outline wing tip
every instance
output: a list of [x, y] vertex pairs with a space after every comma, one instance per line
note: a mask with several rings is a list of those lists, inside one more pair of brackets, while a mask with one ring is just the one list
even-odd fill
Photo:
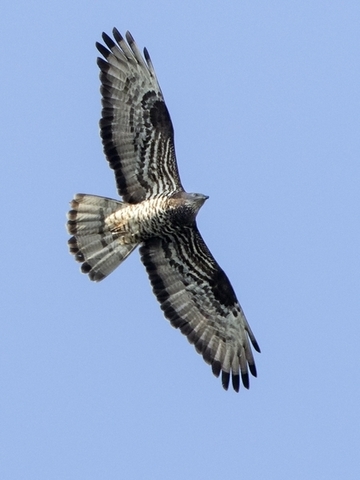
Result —
[[223, 370], [222, 373], [222, 377], [221, 379], [223, 388], [227, 391], [229, 386], [230, 377], [230, 373]]
[[232, 385], [234, 390], [238, 393], [240, 389], [240, 378], [238, 374], [236, 374], [232, 373]]
[[261, 350], [256, 340], [255, 339], [254, 337], [253, 339], [251, 339], [252, 344], [255, 350], [259, 353], [261, 353]]
[[109, 35], [104, 32], [102, 34], [102, 38], [105, 43], [110, 50], [114, 48], [116, 46], [114, 41], [113, 40]]
[[96, 42], [95, 45], [97, 49], [103, 57], [107, 59], [109, 56], [111, 52], [102, 44], [98, 42]]
[[135, 45], [133, 44], [137, 44], [136, 43], [133, 36], [132, 35], [129, 31], [126, 31], [126, 32], [125, 36], [127, 41], [129, 45], [130, 46]]
[[253, 364], [249, 364], [249, 369], [251, 373], [254, 377], [257, 377], [257, 371], [255, 363]]
[[245, 388], [248, 389], [250, 388], [250, 385], [249, 376], [247, 372], [242, 374], [241, 375], [242, 383]]
[[115, 26], [112, 31], [113, 35], [115, 39], [118, 44], [124, 40], [123, 37], [119, 31]]
[[212, 370], [213, 374], [217, 377], [219, 377], [221, 370], [221, 362], [215, 360], [212, 364]]

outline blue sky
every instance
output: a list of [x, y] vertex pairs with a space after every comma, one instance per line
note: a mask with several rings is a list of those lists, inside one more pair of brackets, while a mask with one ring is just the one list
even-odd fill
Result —
[[[1, 52], [1, 161], [2, 267], [0, 351], [0, 451], [1, 477], [7, 480], [150, 479], [359, 479], [360, 387], [359, 377], [360, 297], [359, 215], [360, 193], [360, 3], [353, 1], [257, 1], [103, 1], [22, 2], [4, 4], [0, 20]], [[117, 198], [114, 177], [103, 157], [98, 131], [100, 100], [95, 43], [115, 26], [122, 32], [130, 30], [141, 48], [148, 47], [174, 124], [177, 155], [182, 182], [188, 191], [202, 192], [210, 197], [198, 216], [198, 225], [211, 251], [230, 278], [263, 352], [256, 355], [258, 374], [249, 391], [226, 392], [191, 345], [163, 317], [136, 251], [117, 271], [99, 285], [90, 282], [68, 253], [65, 215], [74, 192], [85, 192]]]

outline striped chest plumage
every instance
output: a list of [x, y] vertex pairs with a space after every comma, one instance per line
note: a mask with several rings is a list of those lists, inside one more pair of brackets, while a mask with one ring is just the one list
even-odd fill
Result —
[[158, 197], [160, 198], [148, 199], [136, 204], [122, 204], [120, 208], [105, 219], [105, 222], [110, 231], [120, 234], [129, 235], [132, 237], [132, 241], [140, 242], [154, 236], [158, 236], [166, 230], [171, 227], [171, 214], [173, 209], [176, 208], [168, 197]]

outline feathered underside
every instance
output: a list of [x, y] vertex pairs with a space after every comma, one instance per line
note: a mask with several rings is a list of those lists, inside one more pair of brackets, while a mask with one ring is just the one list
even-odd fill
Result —
[[115, 212], [123, 208], [125, 204], [121, 202], [104, 197], [82, 194], [76, 194], [74, 198], [71, 202], [71, 209], [68, 213], [68, 220], [67, 225], [68, 233], [73, 236], [68, 240], [70, 253], [75, 256], [75, 260], [81, 263], [81, 272], [88, 274], [90, 279], [94, 281], [101, 281], [123, 262], [134, 249], [138, 246], [138, 242], [125, 244], [122, 240], [122, 235], [112, 229], [106, 220]]
[[97, 58], [100, 71], [102, 102], [102, 117], [100, 121], [100, 132], [106, 157], [115, 174], [118, 190], [125, 202], [136, 203], [160, 194], [169, 194], [183, 189], [180, 181], [175, 154], [173, 126], [148, 52], [144, 50], [145, 60], [142, 56], [133, 38], [128, 31], [126, 35], [127, 43], [115, 28], [113, 32], [115, 42], [104, 32], [103, 39], [107, 48], [97, 42], [96, 46], [105, 59]]
[[91, 195], [79, 194], [74, 197], [68, 217], [69, 247], [70, 251], [82, 265], [81, 270], [95, 281], [103, 280], [140, 244], [141, 259], [146, 268], [155, 294], [167, 319], [184, 334], [211, 367], [216, 376], [221, 375], [223, 388], [228, 389], [231, 378], [234, 391], [239, 391], [241, 379], [244, 386], [249, 389], [249, 372], [256, 377], [256, 369], [250, 342], [259, 353], [258, 345], [226, 275], [214, 259], [199, 233], [194, 218], [207, 197], [200, 194], [186, 194], [181, 184], [175, 155], [173, 126], [148, 53], [145, 49], [143, 59], [129, 31], [126, 35], [127, 43], [116, 29], [113, 29], [114, 40], [104, 33], [103, 37], [106, 47], [97, 42], [97, 47], [104, 59], [98, 58], [100, 73], [102, 101], [102, 115], [100, 129], [105, 155], [115, 174], [118, 191], [124, 202]]
[[161, 238], [153, 238], [145, 242], [140, 248], [141, 258], [146, 268], [156, 296], [167, 319], [187, 337], [207, 363], [211, 364], [213, 373], [218, 377], [221, 371], [223, 388], [228, 389], [231, 375], [234, 391], [239, 391], [241, 375], [243, 385], [249, 389], [249, 379], [248, 370], [256, 377], [256, 368], [249, 340], [257, 351], [261, 352], [258, 345], [227, 277], [211, 255], [195, 225], [192, 227], [186, 227], [172, 236]]

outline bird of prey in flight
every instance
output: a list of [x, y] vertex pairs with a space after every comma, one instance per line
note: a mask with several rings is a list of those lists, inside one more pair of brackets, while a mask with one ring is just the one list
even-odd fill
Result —
[[175, 155], [173, 126], [147, 49], [142, 56], [131, 34], [126, 32], [126, 41], [115, 28], [111, 39], [105, 32], [102, 36], [105, 45], [97, 43], [97, 48], [102, 56], [97, 61], [100, 71], [102, 106], [100, 129], [104, 152], [110, 167], [114, 170], [118, 192], [123, 201], [87, 194], [76, 194], [72, 200], [67, 223], [68, 232], [72, 235], [68, 242], [70, 251], [81, 264], [81, 271], [94, 281], [101, 281], [126, 259], [129, 254], [139, 246], [141, 259], [146, 269], [155, 295], [167, 320], [184, 334], [211, 367], [215, 377], [221, 375], [223, 387], [227, 390], [231, 379], [234, 390], [239, 392], [240, 376], [244, 387], [249, 388], [249, 371], [256, 377], [256, 369], [250, 342], [259, 353], [259, 347], [227, 276], [214, 259], [197, 228], [196, 219], [197, 213], [208, 197], [198, 193], [187, 193], [181, 183]]

